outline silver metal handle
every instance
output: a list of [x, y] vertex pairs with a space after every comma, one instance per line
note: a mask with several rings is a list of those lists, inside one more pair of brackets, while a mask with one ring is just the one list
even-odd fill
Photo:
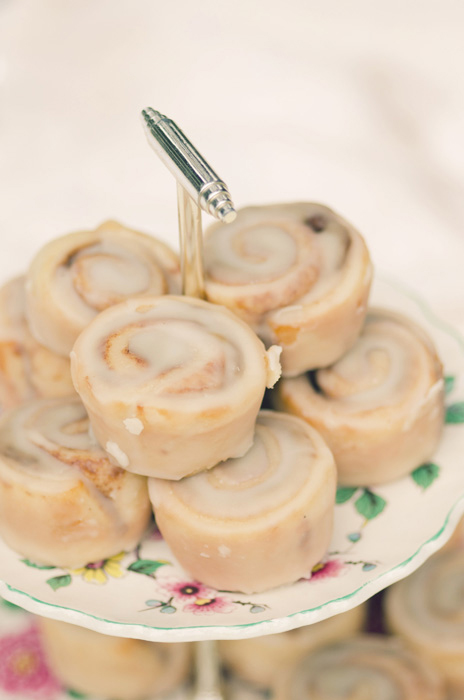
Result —
[[206, 212], [226, 223], [232, 222], [236, 216], [235, 209], [228, 188], [180, 129], [175, 122], [150, 107], [142, 111], [142, 118], [148, 142], [179, 183], [199, 206]]

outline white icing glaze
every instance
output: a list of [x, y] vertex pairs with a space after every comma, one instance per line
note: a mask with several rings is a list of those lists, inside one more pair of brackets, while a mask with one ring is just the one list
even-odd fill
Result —
[[[269, 377], [278, 373], [278, 350], [271, 351], [269, 360], [263, 345], [250, 328], [225, 308], [185, 297], [166, 296], [135, 298], [102, 312], [82, 333], [75, 345], [71, 364], [75, 385], [89, 413], [97, 438], [101, 444], [115, 443], [128, 459], [120, 462], [124, 467], [139, 473], [167, 478], [178, 478], [212, 466], [221, 460], [241, 455], [250, 448], [254, 422]], [[121, 433], [121, 421], [126, 429]]]
[[94, 392], [103, 392], [113, 399], [123, 401], [132, 395], [131, 403], [149, 405], [151, 401], [159, 401], [161, 406], [198, 403], [205, 406], [205, 396], [214, 404], [216, 394], [230, 394], [232, 399], [237, 387], [250, 380], [252, 373], [259, 367], [263, 376], [265, 352], [260, 343], [246, 327], [219, 307], [178, 297], [169, 296], [150, 301], [143, 299], [146, 308], [142, 318], [134, 318], [135, 308], [141, 303], [140, 299], [131, 300], [100, 315], [94, 324], [90, 325], [81, 336], [76, 346], [72, 364], [75, 371], [83, 371], [92, 378]]
[[[195, 512], [215, 518], [242, 519], [257, 516], [291, 500], [308, 482], [310, 468], [314, 470], [311, 476], [315, 489], [319, 488], [319, 479], [322, 473], [318, 471], [317, 452], [303, 425], [288, 416], [262, 411], [257, 420], [253, 445], [242, 458], [228, 460], [205, 472], [200, 473], [173, 485], [176, 497]], [[157, 488], [155, 481], [150, 487], [150, 496], [156, 494]], [[323, 470], [327, 464], [323, 461]]]
[[308, 575], [312, 568], [326, 553], [332, 529], [336, 474], [333, 457], [319, 435], [302, 421], [290, 416], [270, 411], [261, 411], [257, 420], [253, 445], [243, 457], [224, 461], [211, 469], [176, 482], [169, 482], [163, 479], [149, 479], [149, 492], [156, 514], [157, 523], [167, 543], [183, 567], [196, 579], [222, 590], [238, 590], [248, 593], [261, 591]]
[[315, 367], [325, 366], [338, 358], [352, 345], [362, 326], [372, 274], [369, 256], [363, 240], [357, 231], [331, 210], [319, 204], [295, 203], [242, 209], [231, 226], [217, 224], [210, 229], [205, 241], [206, 293], [210, 300], [230, 308], [252, 326], [267, 345], [278, 344], [283, 346], [282, 363], [284, 376], [293, 376]]
[[141, 420], [137, 418], [126, 418], [123, 422], [127, 430], [131, 433], [135, 435], [140, 435], [144, 428], [143, 424]]
[[272, 388], [276, 384], [279, 379], [281, 375], [282, 370], [280, 362], [280, 357], [282, 352], [282, 348], [276, 345], [272, 345], [267, 351], [268, 371], [267, 384], [267, 388]]
[[107, 441], [105, 448], [108, 453], [114, 458], [121, 467], [126, 468], [129, 466], [129, 460], [127, 456], [120, 448], [117, 443], [111, 441]]
[[[62, 399], [36, 400], [27, 403], [4, 416], [0, 422], [0, 469], [5, 470], [5, 478], [12, 479], [27, 485], [30, 478], [35, 481], [35, 488], [54, 491], [70, 488], [71, 482], [86, 481], [90, 486], [106, 480], [113, 469], [107, 457], [90, 432], [87, 414], [79, 398], [72, 398]], [[93, 466], [99, 466], [93, 479]], [[105, 483], [104, 492], [109, 484]]]
[[280, 226], [271, 224], [247, 225], [236, 219], [234, 225], [228, 225], [223, 228], [217, 228], [206, 240], [206, 251], [207, 271], [213, 279], [229, 285], [238, 285], [271, 281], [286, 273], [289, 268], [295, 266], [298, 256], [296, 241], [292, 236], [292, 231], [287, 231], [284, 224]]
[[442, 392], [443, 381], [435, 351], [423, 332], [405, 318], [387, 311], [373, 310], [368, 316], [362, 333], [353, 348], [331, 367], [315, 371], [315, 378], [320, 391], [314, 391], [314, 400], [319, 404], [325, 404], [334, 413], [338, 412], [355, 417], [360, 412], [369, 412], [385, 407], [401, 405], [407, 396], [408, 410], [402, 412], [401, 416], [412, 422], [413, 416], [423, 405]]
[[304, 376], [284, 380], [279, 384], [275, 400], [277, 406], [303, 418], [320, 432], [334, 453], [341, 484], [352, 485], [384, 483], [403, 476], [431, 458], [437, 446], [443, 428], [444, 398], [442, 368], [431, 341], [420, 328], [401, 315], [384, 310], [372, 310], [369, 314], [363, 331], [356, 343], [341, 359], [330, 367], [315, 371], [313, 376]]
[[94, 231], [72, 234], [53, 241], [42, 249], [33, 262], [29, 274], [27, 301], [29, 318], [34, 335], [43, 343], [61, 354], [67, 354], [79, 332], [102, 310], [132, 296], [146, 294], [157, 295], [178, 290], [179, 266], [176, 255], [164, 244], [149, 236], [123, 227], [115, 222], [107, 222]]

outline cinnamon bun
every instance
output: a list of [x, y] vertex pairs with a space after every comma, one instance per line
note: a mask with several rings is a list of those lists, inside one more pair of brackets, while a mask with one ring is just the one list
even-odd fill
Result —
[[180, 277], [178, 256], [165, 244], [153, 237], [127, 228], [114, 221], [107, 221], [95, 230], [73, 233], [54, 240], [42, 248], [31, 263], [27, 278], [27, 312], [32, 333], [39, 342], [57, 354], [68, 356], [78, 335], [99, 312], [129, 297], [145, 295], [157, 295], [179, 292]]
[[437, 553], [412, 574], [390, 588], [387, 594], [385, 608], [387, 623], [391, 630], [401, 636], [410, 647], [437, 667], [452, 686], [464, 693], [464, 551], [460, 550]]
[[253, 327], [267, 345], [276, 344], [282, 347], [282, 367], [284, 376], [295, 376], [307, 370], [330, 365], [353, 345], [362, 328], [372, 276], [370, 257], [363, 238], [351, 225], [327, 207], [312, 203], [294, 203], [243, 208], [233, 224], [217, 224], [210, 228], [205, 241], [205, 283], [207, 299], [230, 308]]
[[332, 645], [316, 651], [306, 658], [293, 670], [284, 675], [277, 684], [275, 700], [446, 700], [445, 691], [441, 677], [429, 664], [408, 650], [396, 639], [371, 635], [364, 635]]
[[196, 579], [217, 589], [254, 593], [292, 582], [308, 574], [327, 551], [332, 533], [336, 472], [332, 455], [319, 434], [302, 421], [294, 417], [270, 411], [261, 411], [257, 420], [253, 445], [242, 458], [229, 460], [208, 471], [177, 482], [149, 478], [149, 493], [156, 515], [157, 523], [166, 541], [182, 566]]
[[128, 473], [112, 464], [105, 453], [90, 436], [87, 414], [78, 398], [33, 400], [5, 414], [0, 420], [0, 534], [8, 545], [21, 554], [37, 563], [68, 568], [74, 568], [118, 554], [122, 550], [131, 549], [137, 544], [149, 522], [151, 512], [146, 479]]
[[119, 465], [132, 472], [167, 479], [178, 479], [213, 466], [222, 460], [243, 455], [251, 447], [255, 421], [266, 386], [275, 382], [279, 372], [278, 358], [270, 350], [267, 354], [262, 343], [248, 326], [226, 309], [200, 300], [185, 297], [166, 296], [130, 299], [101, 313], [80, 335], [71, 354], [72, 373], [75, 386], [87, 409], [97, 439]]
[[379, 484], [399, 478], [429, 459], [434, 454], [442, 432], [444, 417], [444, 384], [441, 364], [431, 340], [421, 328], [405, 317], [396, 313], [380, 309], [370, 311], [362, 334], [351, 350], [329, 368], [317, 370], [312, 374], [284, 380], [278, 386], [275, 402], [277, 407], [303, 418], [320, 432], [333, 452], [337, 466], [340, 483], [347, 485]]
[[144, 700], [148, 698], [155, 698], [177, 688], [187, 680], [191, 664], [191, 651], [189, 643], [160, 643], [109, 636], [78, 626], [45, 618], [39, 618], [39, 628], [47, 659], [53, 672], [65, 687], [83, 694], [114, 700]]

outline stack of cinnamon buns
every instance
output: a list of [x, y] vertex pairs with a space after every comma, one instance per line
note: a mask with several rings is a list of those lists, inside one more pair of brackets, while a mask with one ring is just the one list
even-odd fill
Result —
[[[212, 226], [205, 238], [206, 301], [181, 296], [178, 256], [160, 241], [111, 221], [90, 232], [69, 234], [49, 243], [37, 254], [25, 276], [8, 283], [0, 293], [0, 535], [14, 550], [41, 564], [75, 568], [134, 547], [141, 539], [154, 509], [158, 526], [180, 564], [196, 579], [216, 588], [255, 593], [305, 577], [326, 552], [331, 538], [336, 484], [361, 485], [384, 483], [403, 476], [431, 457], [440, 438], [443, 421], [443, 380], [441, 363], [427, 334], [409, 319], [387, 310], [367, 307], [373, 268], [362, 236], [335, 212], [319, 204], [298, 203], [241, 209], [234, 224]], [[260, 410], [264, 392], [276, 384], [269, 397], [274, 410]]]

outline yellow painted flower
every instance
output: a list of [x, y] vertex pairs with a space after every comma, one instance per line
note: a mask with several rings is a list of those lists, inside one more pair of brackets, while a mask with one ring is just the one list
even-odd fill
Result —
[[100, 584], [106, 583], [108, 577], [119, 578], [123, 576], [124, 572], [119, 563], [123, 558], [126, 553], [122, 552], [119, 554], [107, 559], [88, 564], [84, 567], [79, 568], [71, 571], [72, 575], [81, 575], [86, 582]]
[[316, 573], [324, 568], [325, 564], [323, 562], [319, 562], [319, 563], [313, 566], [312, 571], [313, 574]]

